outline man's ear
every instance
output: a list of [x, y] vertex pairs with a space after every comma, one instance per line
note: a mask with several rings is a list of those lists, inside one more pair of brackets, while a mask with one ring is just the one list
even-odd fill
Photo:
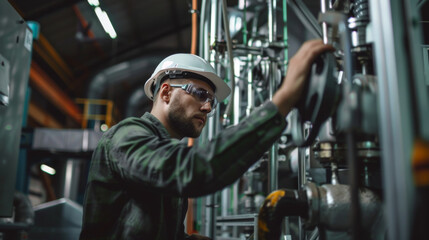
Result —
[[171, 96], [171, 87], [168, 83], [164, 83], [160, 86], [159, 95], [160, 93], [160, 98], [167, 103], [169, 103]]

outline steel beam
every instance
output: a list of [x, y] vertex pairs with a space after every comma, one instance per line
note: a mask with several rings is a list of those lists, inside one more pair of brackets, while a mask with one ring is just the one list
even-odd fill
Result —
[[73, 73], [66, 63], [54, 48], [45, 37], [41, 32], [39, 35], [39, 40], [34, 42], [33, 47], [35, 53], [39, 55], [53, 70], [60, 78], [69, 88], [73, 89], [74, 84], [72, 81], [73, 77]]
[[60, 89], [52, 79], [45, 73], [43, 71], [34, 61], [31, 65], [30, 74], [30, 83], [36, 88], [61, 111], [71, 117], [74, 121], [80, 125], [82, 116], [81, 112], [75, 103], [68, 96], [64, 91]]
[[29, 106], [29, 110], [28, 112], [29, 116], [33, 119], [39, 124], [44, 127], [55, 128], [63, 128], [62, 124], [60, 124], [57, 120], [44, 110], [33, 103], [30, 102]]

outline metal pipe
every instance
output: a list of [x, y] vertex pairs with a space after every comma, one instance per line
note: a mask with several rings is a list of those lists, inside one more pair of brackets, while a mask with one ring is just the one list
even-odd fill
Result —
[[[210, 35], [205, 34], [205, 36], [210, 36], [208, 40], [203, 39], [204, 45], [204, 52], [208, 54], [208, 58], [214, 69], [216, 69], [217, 73], [220, 73], [220, 65], [217, 60], [218, 60], [218, 53], [214, 50], [210, 51], [209, 46], [215, 44], [220, 35], [219, 26], [219, 1], [211, 1], [209, 6], [210, 18], [210, 27], [205, 25], [205, 32], [210, 30]], [[216, 199], [215, 194], [210, 194], [206, 199], [206, 234], [209, 238], [215, 239], [216, 231], [216, 213], [215, 209], [216, 205]], [[217, 110], [214, 117], [210, 117], [206, 128], [207, 130], [207, 138], [200, 138], [201, 141], [209, 141], [214, 138], [217, 132], [218, 128], [217, 128], [219, 116], [219, 112]], [[206, 22], [205, 18], [202, 22]], [[206, 11], [203, 8], [202, 11]], [[219, 106], [216, 108], [219, 109]]]
[[308, 148], [298, 148], [298, 189], [301, 190], [307, 182], [306, 174], [307, 166], [306, 152]]
[[[253, 54], [251, 54], [249, 53], [247, 57], [248, 70], [247, 75], [247, 99], [246, 116], [249, 116], [252, 111], [253, 111], [254, 105], [254, 96], [253, 77], [253, 66], [251, 67], [248, 65], [253, 65]], [[253, 43], [253, 38], [251, 38], [250, 40], [249, 38], [248, 44], [250, 47]]]
[[[270, 158], [269, 161], [269, 190], [270, 192], [275, 190], [278, 189], [278, 144], [277, 142], [272, 145], [272, 146], [269, 153]], [[273, 61], [272, 61], [269, 66], [270, 67], [269, 86], [269, 99], [272, 100], [276, 87], [276, 78], [277, 62]]]
[[207, 0], [202, 0], [201, 4], [200, 17], [200, 22], [199, 41], [199, 55], [203, 58], [207, 60], [208, 60], [208, 54], [207, 47], [208, 43], [207, 42], [208, 38], [204, 36], [208, 36], [207, 29], [208, 31], [208, 20], [206, 17], [207, 4]]
[[269, 190], [272, 191], [278, 189], [278, 152], [277, 154], [278, 147], [278, 143], [274, 143], [270, 150], [269, 173], [269, 183], [270, 181]]
[[[347, 231], [350, 229], [350, 225], [352, 218], [352, 213], [350, 207], [350, 195], [352, 190], [350, 186], [341, 184], [331, 185], [333, 184], [326, 184], [318, 187], [313, 183], [309, 182], [305, 187], [307, 195], [309, 209], [308, 213], [307, 224], [309, 227], [314, 226], [322, 226], [328, 230], [337, 231]], [[385, 238], [373, 237], [386, 234], [383, 225], [383, 216], [382, 203], [380, 197], [374, 192], [365, 188], [359, 191], [360, 207], [362, 210], [363, 228], [368, 231], [371, 230], [371, 237], [366, 239], [383, 239]]]
[[[233, 119], [232, 124], [234, 125], [239, 123], [239, 119], [241, 115], [241, 108], [240, 104], [242, 100], [240, 92], [241, 90], [239, 87], [235, 87], [234, 90], [235, 92], [233, 96], [234, 97], [233, 104]], [[240, 74], [240, 66], [238, 61], [234, 61], [236, 62], [233, 62], [234, 67], [234, 71], [235, 71], [234, 75], [239, 76]], [[234, 81], [236, 81], [234, 85], [237, 86], [238, 86], [238, 82], [239, 80], [238, 78], [234, 78]]]
[[246, 46], [247, 44], [248, 33], [247, 26], [247, 13], [246, 15], [247, 9], [247, 2], [248, 1], [244, 0], [243, 13], [243, 27], [242, 31], [243, 35], [243, 45]]
[[383, 185], [386, 222], [388, 227], [388, 238], [393, 240], [402, 239], [410, 239], [412, 228], [412, 217], [416, 194], [412, 174], [410, 157], [412, 153], [412, 145], [415, 139], [414, 132], [414, 127], [412, 123], [413, 107], [410, 100], [409, 83], [409, 77], [406, 73], [409, 59], [405, 57], [406, 51], [402, 36], [406, 31], [400, 23], [402, 16], [398, 10], [402, 1], [379, 0], [377, 1], [369, 1], [370, 16], [373, 29], [375, 63], [377, 75], [378, 95], [378, 108], [379, 134], [382, 152], [383, 178]]
[[289, 5], [306, 28], [316, 37], [321, 38], [322, 36], [322, 32], [320, 26], [318, 22], [314, 16], [308, 8], [302, 1], [303, 0], [289, 0], [288, 3]]
[[361, 223], [361, 214], [359, 194], [359, 189], [360, 185], [359, 183], [360, 165], [356, 156], [357, 152], [355, 139], [353, 131], [348, 131], [346, 135], [347, 151], [347, 160], [349, 168], [349, 179], [351, 188], [351, 192], [350, 196], [351, 200], [351, 226], [353, 239], [358, 240], [365, 235], [362, 230]]
[[[322, 33], [323, 41], [326, 45], [327, 44], [329, 43], [328, 36], [328, 26], [326, 22], [322, 22]], [[326, 0], [321, 0], [320, 3], [321, 13], [326, 13], [327, 8], [328, 8]]]
[[271, 43], [276, 41], [277, 27], [277, 22], [276, 13], [277, 7], [276, 0], [268, 0], [268, 34], [269, 42]]
[[417, 6], [419, 9], [425, 4], [427, 0], [419, 0], [419, 3], [418, 1]]
[[[216, 43], [218, 35], [218, 12], [219, 10], [217, 1], [211, 1], [210, 12], [210, 32], [209, 36], [210, 36], [208, 45], [211, 45]], [[213, 67], [216, 69], [216, 61], [215, 56], [216, 58], [215, 50], [212, 50], [210, 56], [210, 63], [211, 61]]]
[[283, 22], [283, 32], [284, 50], [284, 63], [283, 67], [284, 69], [284, 73], [288, 72], [287, 71], [288, 59], [288, 41], [287, 22], [287, 0], [283, 0]]
[[224, 117], [224, 125], [226, 125], [230, 119], [231, 112], [234, 104], [235, 88], [236, 82], [235, 84], [235, 80], [234, 73], [235, 75], [234, 64], [234, 60], [232, 46], [232, 42], [230, 34], [229, 23], [226, 0], [222, 0], [222, 14], [225, 33], [227, 49], [228, 53], [228, 61], [230, 65], [229, 73], [230, 77], [231, 89], [231, 93], [230, 100], [227, 105], [225, 110]]

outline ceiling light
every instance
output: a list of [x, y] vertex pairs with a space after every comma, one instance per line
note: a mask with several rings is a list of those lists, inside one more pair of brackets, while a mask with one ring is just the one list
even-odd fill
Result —
[[87, 0], [87, 1], [91, 6], [98, 7], [99, 5], [99, 1], [97, 0]]
[[98, 7], [95, 7], [94, 10], [98, 18], [104, 29], [109, 35], [112, 39], [114, 39], [118, 36], [117, 35], [114, 29], [106, 12], [100, 9], [102, 8]]
[[51, 175], [55, 175], [56, 171], [55, 169], [44, 164], [43, 163], [40, 167], [40, 168], [42, 171]]

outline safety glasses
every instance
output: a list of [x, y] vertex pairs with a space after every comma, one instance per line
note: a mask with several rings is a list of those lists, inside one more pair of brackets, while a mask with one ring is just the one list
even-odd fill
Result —
[[203, 104], [209, 102], [212, 110], [210, 113], [214, 112], [214, 110], [217, 105], [217, 101], [216, 97], [211, 94], [206, 90], [202, 88], [200, 88], [192, 84], [170, 84], [171, 87], [181, 88], [182, 89], [194, 97]]

